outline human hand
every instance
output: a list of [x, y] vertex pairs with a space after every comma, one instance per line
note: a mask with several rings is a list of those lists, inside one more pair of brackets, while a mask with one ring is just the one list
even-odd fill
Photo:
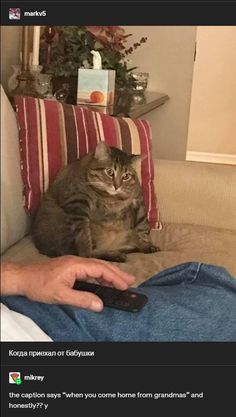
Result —
[[[89, 292], [73, 290], [73, 287], [76, 279], [85, 281], [94, 278], [101, 284], [115, 287], [119, 289], [124, 290], [134, 283], [135, 278], [127, 273], [122, 271], [117, 267], [107, 262], [96, 259], [81, 258], [76, 256], [61, 256], [63, 257], [54, 258], [44, 262], [34, 264], [18, 266], [17, 275], [15, 272], [15, 285], [7, 292], [7, 286], [4, 292], [10, 295], [16, 294], [23, 295], [32, 300], [52, 304], [68, 304], [76, 307], [83, 308], [98, 312], [103, 309], [103, 304], [101, 299], [97, 296]], [[8, 272], [8, 283], [10, 278], [10, 269]]]

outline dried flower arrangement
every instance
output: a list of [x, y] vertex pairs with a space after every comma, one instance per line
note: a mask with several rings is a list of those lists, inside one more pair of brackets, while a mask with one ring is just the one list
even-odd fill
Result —
[[[147, 41], [147, 37], [142, 37], [139, 41], [126, 48], [127, 39], [133, 34], [126, 34], [125, 29], [119, 26], [63, 26], [54, 28], [54, 35], [51, 41], [51, 45], [50, 60], [45, 72], [52, 74], [54, 78], [57, 77], [76, 77], [78, 73], [78, 68], [92, 68], [92, 59], [91, 50], [97, 50], [101, 54], [103, 69], [116, 69], [116, 88], [124, 87], [129, 88], [136, 82], [132, 76], [132, 71], [138, 67], [130, 67], [130, 61], [129, 57], [133, 52], [137, 48]], [[41, 38], [40, 49], [40, 63], [45, 64], [47, 47], [46, 36], [44, 33]]]

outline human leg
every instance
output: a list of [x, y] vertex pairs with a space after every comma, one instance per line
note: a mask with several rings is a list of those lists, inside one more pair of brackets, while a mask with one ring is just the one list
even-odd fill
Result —
[[30, 317], [55, 341], [202, 341], [236, 341], [236, 280], [223, 268], [193, 262], [176, 266], [160, 273], [151, 278], [135, 290], [147, 295], [149, 300], [140, 313], [132, 313], [106, 308], [100, 313], [94, 313], [89, 311], [68, 306], [50, 305], [32, 302], [22, 297], [4, 297], [2, 301], [10, 308]]

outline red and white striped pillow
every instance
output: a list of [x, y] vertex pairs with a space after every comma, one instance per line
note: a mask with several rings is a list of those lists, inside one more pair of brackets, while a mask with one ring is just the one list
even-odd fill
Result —
[[154, 168], [151, 153], [151, 130], [147, 121], [138, 119], [118, 118], [82, 107], [61, 103], [56, 101], [39, 99], [30, 97], [16, 96], [15, 99], [19, 131], [21, 162], [21, 169], [24, 187], [25, 209], [29, 214], [33, 214], [37, 211], [41, 197], [62, 167], [95, 149], [98, 141], [103, 140], [109, 145], [119, 148], [129, 153], [145, 155], [148, 156], [140, 162], [139, 174], [149, 221], [151, 228], [161, 228], [153, 181], [154, 175]]

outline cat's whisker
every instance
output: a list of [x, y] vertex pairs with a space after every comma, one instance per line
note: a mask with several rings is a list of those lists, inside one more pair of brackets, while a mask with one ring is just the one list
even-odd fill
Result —
[[94, 184], [99, 186], [99, 185], [104, 187], [104, 183], [101, 181], [97, 182], [99, 181], [96, 181], [92, 182], [88, 182], [84, 184]]
[[89, 181], [85, 182], [81, 182], [81, 184], [103, 184], [103, 182], [101, 181]]

